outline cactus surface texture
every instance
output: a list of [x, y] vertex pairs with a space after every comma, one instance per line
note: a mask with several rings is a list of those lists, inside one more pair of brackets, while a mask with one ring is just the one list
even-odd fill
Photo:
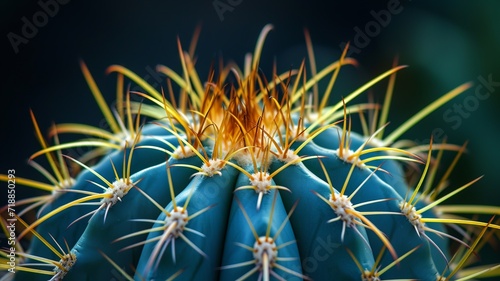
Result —
[[[339, 280], [454, 280], [499, 275], [499, 265], [474, 266], [479, 251], [500, 229], [494, 215], [500, 213], [498, 206], [466, 205], [447, 205], [447, 199], [481, 180], [478, 174], [461, 186], [448, 186], [453, 168], [467, 146], [439, 143], [418, 144], [401, 138], [412, 126], [447, 102], [470, 88], [470, 82], [460, 85], [418, 112], [399, 126], [387, 123], [396, 74], [406, 67], [396, 65], [349, 93], [336, 91], [335, 83], [341, 68], [357, 66], [358, 62], [346, 56], [348, 45], [340, 58], [317, 71], [312, 59], [283, 73], [263, 74], [259, 67], [260, 55], [271, 25], [266, 25], [260, 34], [253, 53], [247, 56], [241, 68], [234, 63], [216, 62], [205, 78], [200, 77], [195, 68], [194, 45], [186, 51], [178, 40], [181, 71], [177, 72], [166, 66], [156, 68], [165, 78], [165, 85], [157, 90], [124, 66], [109, 66], [108, 74], [117, 77], [116, 103], [108, 107], [86, 63], [80, 62], [83, 75], [110, 129], [78, 124], [55, 124], [45, 136], [31, 111], [34, 129], [42, 148], [31, 156], [29, 163], [46, 177], [46, 183], [17, 177], [17, 184], [41, 190], [47, 194], [17, 202], [16, 217], [18, 229], [14, 270], [9, 264], [9, 250], [2, 252], [0, 267], [6, 280]], [[388, 83], [384, 103], [359, 102], [374, 85]], [[88, 152], [77, 157], [68, 155], [66, 150], [89, 146]], [[65, 134], [84, 135], [80, 140], [61, 142]], [[453, 163], [443, 163], [444, 154], [453, 156]], [[3, 230], [8, 234], [9, 221], [2, 219]], [[141, 91], [130, 91], [128, 84], [138, 85]], [[22, 249], [20, 241], [29, 241], [29, 247]], [[319, 89], [318, 81], [325, 81], [326, 89]], [[0, 175], [0, 179], [7, 182], [10, 175]], [[41, 157], [48, 165], [36, 164]], [[471, 219], [474, 214], [483, 219]]]

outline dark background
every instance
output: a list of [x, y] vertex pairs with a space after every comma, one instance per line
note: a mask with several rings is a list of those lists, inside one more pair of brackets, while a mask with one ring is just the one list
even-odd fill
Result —
[[[232, 59], [241, 65], [246, 52], [253, 51], [259, 33], [266, 23], [272, 23], [275, 27], [265, 42], [261, 68], [269, 75], [271, 63], [275, 58], [283, 71], [292, 66], [296, 67], [305, 56], [303, 28], [309, 28], [320, 66], [337, 59], [341, 50], [340, 43], [355, 39], [357, 28], [364, 30], [374, 19], [373, 14], [387, 8], [389, 1], [317, 1], [231, 1], [237, 5], [219, 17], [212, 1], [81, 1], [74, 0], [60, 6], [25, 44], [19, 44], [17, 54], [8, 38], [9, 32], [22, 36], [23, 16], [33, 23], [33, 16], [43, 10], [36, 1], [2, 1], [0, 5], [2, 35], [1, 118], [0, 173], [6, 173], [8, 169], [15, 169], [17, 176], [43, 180], [39, 174], [26, 164], [28, 157], [39, 149], [29, 115], [30, 107], [34, 112], [43, 131], [53, 123], [77, 122], [99, 126], [103, 118], [84, 80], [78, 64], [80, 59], [85, 61], [108, 102], [114, 102], [115, 75], [106, 75], [105, 70], [110, 64], [121, 64], [146, 79], [149, 68], [154, 69], [157, 64], [164, 64], [180, 72], [176, 43], [177, 35], [186, 49], [195, 28], [201, 22], [202, 30], [197, 50], [198, 58], [197, 65], [203, 79], [212, 60], [222, 53], [226, 60]], [[481, 175], [486, 175], [481, 181], [450, 201], [499, 205], [500, 175], [498, 161], [500, 154], [497, 148], [500, 138], [499, 122], [500, 86], [495, 86], [487, 99], [479, 101], [455, 129], [455, 123], [444, 119], [443, 114], [458, 105], [474, 100], [474, 92], [482, 77], [500, 82], [500, 2], [492, 0], [474, 3], [467, 1], [419, 1], [400, 0], [400, 13], [390, 15], [390, 20], [373, 35], [359, 53], [351, 53], [360, 63], [360, 68], [341, 71], [341, 82], [334, 93], [336, 101], [351, 88], [360, 85], [391, 67], [393, 59], [398, 54], [400, 63], [411, 66], [398, 74], [393, 104], [389, 118], [394, 128], [429, 103], [448, 91], [465, 82], [472, 81], [475, 86], [432, 114], [403, 137], [425, 143], [433, 131], [447, 135], [449, 142], [460, 144], [469, 139], [468, 154], [462, 158], [452, 176], [451, 187], [458, 187]], [[371, 91], [378, 97], [382, 97], [387, 83], [385, 81]]]

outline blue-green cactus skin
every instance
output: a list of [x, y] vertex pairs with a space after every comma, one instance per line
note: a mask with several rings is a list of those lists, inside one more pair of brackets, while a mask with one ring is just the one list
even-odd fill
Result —
[[[77, 258], [86, 260], [86, 262], [77, 263], [67, 278], [72, 276], [79, 277], [89, 273], [89, 268], [93, 268], [90, 277], [95, 275], [112, 278], [113, 268], [106, 260], [100, 252], [104, 253], [118, 264], [137, 264], [141, 254], [141, 248], [133, 248], [125, 252], [120, 251], [128, 245], [138, 243], [143, 240], [145, 236], [134, 237], [126, 240], [114, 242], [125, 233], [134, 233], [144, 229], [144, 225], [138, 223], [131, 223], [130, 220], [136, 219], [139, 214], [141, 219], [155, 219], [161, 211], [153, 207], [152, 203], [137, 190], [131, 189], [127, 195], [123, 197], [122, 201], [113, 206], [104, 222], [104, 212], [98, 212], [89, 222], [84, 232], [73, 248]], [[180, 162], [193, 164], [198, 162], [196, 158], [191, 157], [180, 161], [171, 158], [168, 162], [157, 165], [138, 172], [131, 177], [132, 181], [143, 179], [136, 185], [142, 190], [152, 196], [158, 204], [167, 204], [170, 200], [169, 192], [161, 192], [169, 189], [168, 183], [164, 180], [166, 176], [166, 165], [174, 165]], [[173, 186], [184, 186], [188, 184], [189, 174], [185, 173], [187, 170], [173, 166], [171, 172], [179, 174], [173, 180]], [[140, 210], [140, 212], [134, 212], [130, 210]], [[88, 266], [78, 266], [84, 263]]]
[[[83, 215], [96, 209], [91, 206], [80, 205], [69, 209], [62, 213], [59, 213], [45, 221], [38, 229], [41, 233], [49, 233], [55, 237], [64, 238], [69, 245], [74, 245], [86, 228], [87, 220], [77, 222], [68, 228], [69, 224]], [[121, 168], [130, 153], [130, 149], [118, 151], [113, 151], [104, 156], [99, 163], [91, 168], [110, 182], [115, 181], [115, 174], [110, 163], [112, 162], [121, 174]], [[132, 163], [132, 172], [139, 171], [166, 160], [166, 155], [159, 151], [140, 149], [136, 149], [133, 154]], [[88, 170], [84, 169], [77, 177], [74, 184], [71, 189], [101, 193], [102, 189], [89, 181], [100, 182], [100, 179]], [[65, 192], [64, 196], [60, 196], [52, 202], [41, 212], [39, 218], [62, 206], [83, 197], [82, 194], [71, 192]], [[30, 247], [32, 251], [48, 258], [55, 258], [56, 256], [44, 245], [35, 239]], [[137, 145], [151, 145], [166, 148], [166, 145], [162, 142], [152, 138], [145, 138]], [[177, 139], [171, 136], [167, 136], [162, 139], [170, 142], [175, 146], [177, 143]], [[150, 125], [146, 131], [153, 130], [159, 132], [155, 125]], [[61, 221], [70, 222], [67, 224], [61, 224]], [[163, 136], [167, 132], [163, 129]]]
[[[248, 272], [255, 265], [223, 269], [230, 264], [252, 260], [252, 253], [236, 243], [252, 247], [255, 242], [255, 238], [241, 208], [247, 213], [254, 228], [259, 235], [265, 235], [269, 222], [269, 215], [274, 207], [271, 238], [296, 203], [296, 208], [289, 221], [277, 237], [277, 245], [294, 240], [293, 244], [279, 249], [279, 257], [296, 258], [282, 264], [299, 275], [303, 274], [314, 280], [321, 280], [326, 276], [331, 276], [335, 280], [348, 280], [361, 274], [346, 249], [350, 250], [364, 269], [371, 269], [374, 265], [374, 254], [382, 250], [384, 245], [374, 232], [357, 225], [357, 230], [347, 227], [342, 240], [342, 221], [326, 223], [336, 215], [330, 206], [324, 203], [317, 195], [329, 198], [330, 190], [326, 180], [328, 175], [337, 194], [344, 184], [352, 165], [338, 158], [333, 149], [339, 145], [330, 136], [327, 149], [317, 144], [326, 142], [325, 138], [310, 142], [303, 147], [299, 155], [320, 157], [289, 166], [273, 177], [273, 184], [286, 187], [291, 191], [280, 190], [273, 206], [272, 199], [276, 189], [264, 195], [260, 210], [256, 209], [257, 193], [253, 190], [234, 190], [238, 187], [250, 184], [247, 176], [228, 165], [221, 170], [222, 175], [210, 177], [199, 175], [192, 177], [193, 170], [175, 164], [185, 164], [199, 167], [203, 164], [198, 157], [193, 156], [178, 160], [171, 157], [168, 161], [154, 165], [165, 158], [165, 153], [136, 149], [133, 155], [131, 181], [168, 211], [173, 210], [167, 178], [167, 169], [171, 169], [176, 205], [182, 207], [189, 197], [188, 214], [209, 208], [188, 223], [188, 227], [204, 235], [185, 232], [186, 237], [205, 254], [200, 254], [180, 238], [176, 238], [174, 262], [170, 243], [153, 269], [148, 263], [157, 243], [151, 243], [123, 250], [127, 246], [156, 238], [163, 234], [163, 230], [133, 237], [115, 242], [121, 236], [164, 225], [129, 221], [135, 219], [165, 220], [165, 214], [133, 187], [123, 199], [110, 209], [104, 222], [104, 210], [99, 211], [90, 221], [81, 221], [66, 229], [61, 221], [70, 222], [97, 207], [77, 206], [43, 223], [39, 231], [48, 230], [58, 240], [79, 237], [76, 241], [68, 240], [74, 244], [72, 251], [77, 257], [77, 261], [64, 280], [89, 280], [96, 276], [110, 281], [117, 272], [101, 253], [102, 252], [119, 265], [136, 264], [136, 279], [158, 280], [175, 274], [182, 270], [177, 280], [234, 280]], [[369, 218], [390, 240], [400, 256], [416, 246], [423, 244], [416, 252], [385, 273], [384, 277], [412, 276], [424, 280], [432, 280], [439, 274], [434, 263], [443, 264], [442, 257], [419, 236], [403, 215], [374, 215]], [[389, 200], [360, 207], [358, 211], [373, 211], [400, 212], [398, 205], [403, 199], [394, 188], [368, 169], [355, 167], [344, 194], [349, 195], [365, 180], [364, 186], [352, 199], [353, 204], [382, 199]], [[116, 168], [123, 164], [123, 151], [115, 151], [92, 168], [111, 181], [115, 176], [109, 161], [114, 161]], [[98, 181], [93, 174], [87, 171], [77, 177], [75, 186], [99, 192], [88, 180]], [[398, 172], [402, 168], [394, 161], [389, 159], [380, 166]], [[351, 134], [351, 148], [355, 149], [365, 141], [356, 134]], [[75, 194], [68, 194], [64, 199], [55, 201], [51, 209], [74, 200]], [[275, 159], [269, 165], [269, 174], [281, 168], [285, 163]], [[300, 277], [278, 269], [274, 269], [277, 274], [288, 280]], [[48, 250], [34, 243], [34, 253], [41, 247], [40, 254], [54, 256]], [[394, 259], [387, 251], [380, 264], [390, 264]], [[45, 280], [30, 273], [21, 273], [18, 278], [25, 275], [34, 280]], [[320, 161], [327, 167], [325, 176]], [[247, 172], [253, 172], [253, 167], [247, 166]], [[302, 142], [296, 142], [292, 148], [298, 147]], [[241, 201], [242, 207], [237, 204], [235, 200]], [[439, 243], [440, 248], [447, 245]]]
[[[253, 254], [249, 250], [237, 245], [237, 243], [252, 247], [256, 241], [253, 232], [254, 230], [259, 237], [265, 237], [269, 227], [269, 238], [275, 237], [275, 242], [277, 247], [284, 246], [278, 249], [278, 257], [288, 259], [285, 261], [278, 261], [278, 263], [300, 275], [302, 273], [298, 249], [297, 248], [295, 236], [290, 224], [287, 220], [287, 212], [284, 206], [279, 192], [275, 190], [270, 191], [263, 199], [262, 203], [258, 211], [256, 208], [255, 202], [256, 196], [254, 190], [241, 190], [236, 193], [233, 200], [238, 200], [241, 204], [241, 208], [237, 202], [233, 201], [227, 231], [222, 264], [225, 266], [254, 260]], [[255, 267], [255, 263], [244, 267], [230, 268], [222, 270], [220, 280], [235, 280], [244, 275]], [[275, 269], [276, 273], [287, 280], [296, 280], [297, 276], [283, 271], [279, 269]], [[236, 187], [248, 184], [246, 176], [240, 174]], [[244, 216], [242, 209], [244, 209], [250, 220], [251, 226]], [[246, 226], [242, 225], [241, 222], [246, 222]], [[283, 229], [278, 229], [285, 223]], [[273, 205], [274, 196], [277, 196]]]
[[[321, 201], [312, 191], [327, 197], [331, 194], [328, 186], [301, 163], [295, 166], [290, 166], [276, 176], [275, 180], [281, 185], [289, 187], [292, 192], [282, 192], [284, 204], [289, 208], [298, 201], [297, 208], [291, 218], [291, 223], [296, 235], [305, 273], [314, 280], [320, 279], [324, 276], [334, 276], [340, 280], [360, 275], [359, 270], [351, 266], [346, 266], [353, 260], [346, 251], [346, 247], [352, 251], [364, 267], [371, 268], [374, 262], [373, 256], [368, 246], [364, 241], [367, 237], [364, 228], [357, 227], [363, 238], [357, 235], [353, 229], [347, 229], [343, 241], [341, 240], [342, 222], [326, 223], [330, 219], [334, 218], [334, 214], [330, 206]], [[282, 165], [277, 162], [271, 167]]]
[[[400, 215], [370, 215], [370, 220], [397, 245], [398, 256], [403, 254], [422, 243], [426, 244], [400, 263], [397, 267], [394, 267], [384, 274], [384, 278], [399, 278], [406, 273], [410, 276], [417, 276], [423, 280], [432, 280], [438, 273], [434, 263], [439, 263], [442, 269], [444, 260], [434, 247], [429, 248], [427, 241], [421, 239], [414, 229], [408, 225], [407, 219]], [[359, 211], [373, 212], [383, 210], [389, 212], [400, 213], [399, 204], [404, 199], [398, 191], [406, 190], [404, 196], [411, 194], [406, 183], [399, 180], [388, 180], [390, 177], [384, 177], [385, 181], [378, 175], [370, 177], [370, 171], [366, 169], [355, 168], [344, 193], [349, 196], [368, 177], [362, 188], [352, 199], [353, 204], [382, 199], [390, 199], [389, 201], [365, 205], [359, 208]], [[300, 155], [313, 155], [324, 156], [320, 159], [328, 169], [328, 175], [334, 187], [342, 187], [352, 165], [338, 158], [332, 150], [318, 145], [316, 139], [301, 150]], [[366, 231], [373, 251], [377, 253], [381, 250], [383, 245], [379, 238], [372, 231]], [[379, 164], [384, 170], [397, 174], [402, 170], [399, 164], [391, 159]], [[315, 174], [326, 180], [318, 161], [305, 161], [304, 165]], [[355, 150], [365, 141], [358, 135], [351, 132], [352, 150]], [[436, 239], [435, 234], [428, 234], [441, 249], [446, 249], [447, 245], [444, 239]], [[387, 251], [381, 264], [388, 264], [394, 260]], [[393, 184], [402, 184], [403, 188], [398, 188], [387, 183], [387, 180]], [[435, 225], [439, 231], [446, 231], [441, 225]], [[330, 147], [339, 147], [339, 143], [335, 144], [331, 140]], [[432, 253], [433, 259], [429, 259]], [[429, 211], [423, 214], [428, 215]]]
[[[83, 219], [68, 227], [68, 225], [82, 216], [98, 208], [98, 206], [76, 206], [56, 215], [40, 225], [38, 231], [42, 233], [46, 231], [56, 238], [56, 241], [67, 241], [68, 245], [75, 245], [73, 249], [78, 259], [82, 259], [88, 262], [79, 262], [69, 276], [85, 276], [90, 266], [100, 269], [101, 276], [107, 276], [113, 272], [112, 267], [98, 251], [101, 251], [113, 258], [122, 259], [126, 264], [137, 263], [141, 251], [135, 248], [133, 256], [121, 254], [119, 250], [124, 247], [123, 243], [111, 243], [116, 239], [120, 237], [125, 233], [130, 233], [139, 228], [129, 222], [136, 214], [130, 211], [144, 209], [141, 213], [142, 218], [155, 219], [161, 210], [149, 207], [151, 203], [136, 190], [131, 189], [125, 197], [112, 208], [118, 210], [109, 212], [104, 223], [104, 212], [97, 212], [91, 220]], [[166, 156], [163, 152], [143, 149], [136, 149], [133, 154], [133, 159], [131, 163], [131, 171], [139, 171], [131, 177], [132, 182], [140, 180], [138, 186], [144, 186], [149, 194], [154, 197], [157, 202], [167, 204], [170, 200], [169, 193], [163, 191], [170, 189], [165, 179], [167, 175], [167, 165], [171, 166], [172, 172], [181, 174], [173, 180], [174, 186], [182, 187], [189, 182], [189, 175], [184, 168], [175, 167], [175, 164], [201, 165], [200, 159], [193, 157], [179, 160], [172, 158], [165, 162]], [[112, 183], [116, 178], [111, 164], [111, 160], [117, 168], [126, 165], [130, 150], [112, 151], [108, 157], [104, 157], [97, 165], [91, 168]], [[97, 182], [101, 180], [87, 169], [76, 178], [73, 190], [85, 190], [100, 193], [103, 191], [89, 181]], [[41, 216], [76, 199], [81, 198], [81, 194], [69, 192], [53, 202]], [[47, 248], [40, 240], [35, 239], [30, 251], [44, 257], [57, 259], [56, 255]], [[45, 280], [46, 276], [23, 272], [19, 272], [19, 278], [29, 278], [39, 280]], [[165, 144], [158, 141], [151, 142], [152, 139], [147, 139], [139, 145], [148, 145], [165, 146]], [[178, 143], [176, 139], [166, 138], [174, 144]], [[81, 268], [80, 264], [89, 264]], [[30, 277], [22, 277], [26, 274]]]
[[[402, 167], [397, 161], [375, 160], [370, 163], [370, 165], [375, 166], [383, 165], [383, 169], [388, 172], [376, 171], [376, 175], [390, 186], [403, 198], [408, 194], [408, 187]], [[340, 128], [333, 127], [327, 129], [316, 137], [314, 138], [313, 143], [322, 148], [333, 150], [339, 149], [339, 137], [342, 131]], [[362, 137], [354, 132], [351, 132], [350, 144], [351, 148], [354, 151], [363, 146], [367, 149], [372, 148], [375, 146], [369, 143], [365, 145], [366, 137]], [[378, 156], [386, 156], [387, 154], [383, 152], [371, 152], [363, 158]], [[319, 173], [320, 178], [324, 179], [324, 175]], [[331, 155], [331, 150], [329, 154], [325, 151], [326, 154]]]
[[[203, 213], [189, 221], [186, 226], [204, 235], [205, 237], [189, 232], [184, 232], [185, 236], [195, 245], [203, 251], [204, 255], [199, 254], [179, 237], [175, 239], [175, 263], [171, 251], [165, 251], [157, 265], [153, 265], [157, 270], [149, 270], [148, 263], [157, 243], [149, 243], [144, 246], [137, 268], [136, 277], [144, 276], [149, 280], [157, 280], [167, 276], [171, 276], [184, 267], [187, 271], [179, 276], [180, 280], [214, 280], [219, 273], [218, 267], [222, 253], [219, 249], [223, 248], [226, 227], [237, 171], [231, 167], [225, 167], [222, 171], [222, 176], [211, 177], [195, 176], [185, 187], [174, 199], [178, 207], [184, 207], [189, 198], [186, 210], [190, 216], [207, 208]], [[158, 231], [149, 233], [147, 240], [160, 236], [165, 231]], [[173, 211], [173, 201], [167, 204], [164, 210]], [[161, 213], [157, 220], [164, 221], [166, 217], [165, 213]], [[154, 223], [153, 228], [164, 226], [164, 224]]]

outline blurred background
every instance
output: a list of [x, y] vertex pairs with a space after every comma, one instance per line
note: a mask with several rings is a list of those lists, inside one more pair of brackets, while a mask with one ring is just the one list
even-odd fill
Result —
[[[301, 1], [223, 0], [189, 1], [98, 1], [42, 0], [38, 1], [2, 1], [0, 5], [2, 36], [2, 101], [0, 174], [15, 168], [17, 176], [41, 180], [42, 176], [26, 164], [28, 157], [39, 149], [28, 110], [33, 109], [42, 130], [47, 130], [52, 123], [82, 123], [101, 126], [103, 118], [81, 74], [78, 60], [84, 60], [109, 103], [114, 101], [116, 76], [104, 74], [108, 65], [119, 64], [132, 70], [158, 88], [161, 82], [151, 73], [157, 64], [164, 64], [180, 72], [176, 38], [187, 48], [196, 26], [202, 25], [197, 51], [197, 66], [201, 77], [205, 77], [211, 62], [221, 55], [242, 65], [245, 53], [253, 51], [259, 32], [268, 23], [275, 25], [265, 42], [261, 67], [270, 76], [272, 63], [276, 61], [281, 72], [297, 66], [307, 55], [305, 48], [304, 27], [310, 32], [319, 68], [337, 59], [346, 42], [351, 41], [350, 55], [360, 62], [359, 68], [346, 67], [334, 89], [333, 97], [336, 101], [351, 90], [390, 68], [396, 55], [401, 63], [410, 66], [397, 74], [394, 98], [389, 117], [389, 132], [438, 97], [465, 82], [472, 81], [473, 87], [433, 113], [402, 137], [424, 144], [432, 134], [436, 138], [460, 145], [469, 140], [468, 152], [460, 161], [452, 176], [449, 188], [456, 188], [484, 174], [483, 179], [449, 202], [473, 202], [500, 206], [499, 142], [500, 137], [500, 1], [415, 1], [408, 0], [358, 1]], [[381, 102], [388, 82], [384, 81], [371, 90], [376, 100]], [[454, 153], [444, 156], [450, 162]], [[492, 250], [492, 258], [500, 254]]]

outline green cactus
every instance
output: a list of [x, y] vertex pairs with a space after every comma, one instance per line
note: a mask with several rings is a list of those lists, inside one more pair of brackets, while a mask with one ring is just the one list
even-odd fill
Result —
[[[434, 110], [468, 89], [470, 82], [457, 87], [416, 114], [386, 137], [384, 133], [396, 73], [405, 66], [396, 66], [378, 76], [333, 104], [329, 104], [331, 92], [341, 67], [358, 64], [355, 60], [346, 56], [348, 45], [339, 60], [318, 71], [313, 68], [315, 75], [307, 80], [304, 62], [299, 68], [282, 74], [273, 73], [270, 82], [259, 71], [259, 61], [265, 38], [272, 28], [269, 24], [262, 31], [253, 54], [241, 70], [233, 63], [211, 72], [205, 82], [200, 79], [194, 67], [193, 54], [178, 47], [183, 70], [180, 75], [164, 65], [157, 70], [167, 76], [167, 85], [161, 93], [124, 67], [112, 65], [107, 71], [118, 75], [117, 104], [115, 109], [108, 108], [86, 64], [81, 63], [83, 74], [110, 127], [110, 131], [85, 125], [65, 124], [54, 125], [49, 134], [54, 143], [50, 147], [31, 112], [36, 134], [43, 149], [31, 156], [30, 164], [47, 178], [48, 184], [17, 177], [17, 184], [47, 191], [48, 195], [17, 203], [26, 206], [17, 216], [18, 224], [27, 226], [17, 237], [14, 275], [8, 250], [2, 254], [1, 270], [6, 271], [4, 279], [27, 280], [205, 280], [370, 280], [395, 279], [443, 280], [498, 274], [500, 265], [474, 268], [470, 257], [500, 226], [492, 221], [478, 221], [462, 217], [463, 212], [492, 216], [500, 213], [498, 206], [465, 205], [458, 207], [444, 205], [446, 200], [479, 180], [475, 179], [445, 194], [446, 182], [465, 147], [443, 143], [419, 145], [398, 138]], [[351, 104], [353, 100], [386, 77], [390, 80], [387, 95], [382, 107], [372, 103]], [[439, 181], [435, 178], [444, 152], [456, 153], [456, 157]], [[78, 159], [62, 154], [65, 149], [83, 146], [97, 147]], [[76, 133], [91, 136], [80, 141], [60, 143], [59, 134]], [[138, 85], [145, 91], [132, 93], [124, 90], [125, 77]], [[329, 85], [322, 96], [314, 88], [317, 82], [329, 77]], [[360, 115], [363, 134], [352, 132], [352, 119]], [[39, 155], [47, 158], [51, 172], [34, 162]], [[38, 219], [28, 224], [22, 218], [36, 209]], [[25, 252], [18, 242], [32, 234], [29, 247]], [[420, 173], [416, 181], [406, 176], [409, 170]], [[178, 95], [173, 93], [172, 81], [181, 89]], [[131, 101], [131, 94], [143, 98], [143, 102]], [[445, 225], [452, 225], [459, 234], [451, 233]], [[7, 234], [8, 222], [2, 219], [2, 227]], [[9, 181], [9, 175], [0, 175], [0, 180]]]

